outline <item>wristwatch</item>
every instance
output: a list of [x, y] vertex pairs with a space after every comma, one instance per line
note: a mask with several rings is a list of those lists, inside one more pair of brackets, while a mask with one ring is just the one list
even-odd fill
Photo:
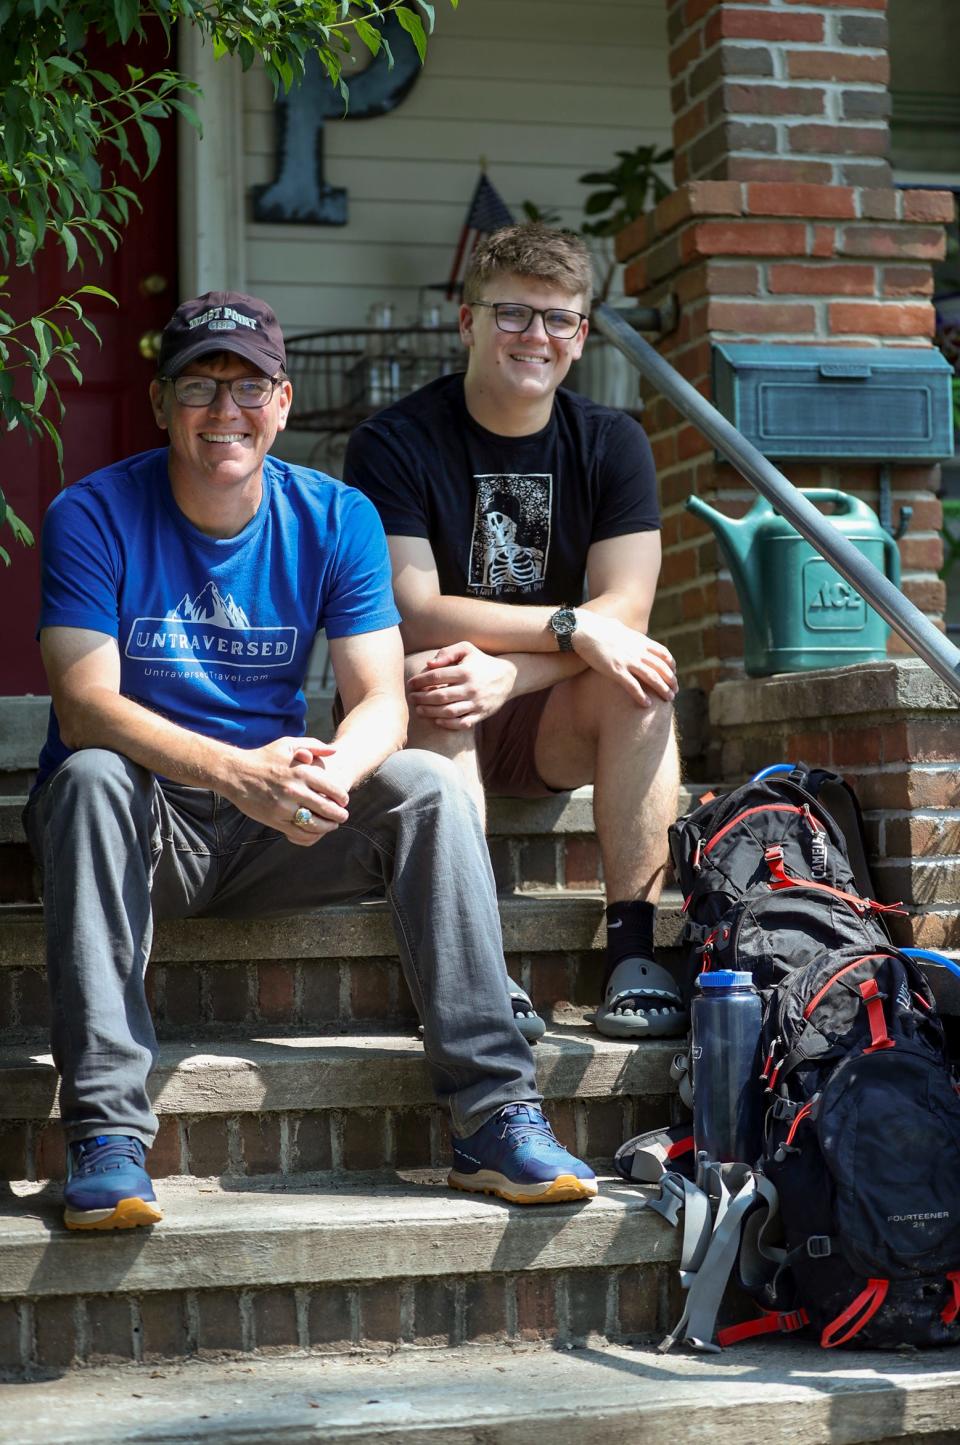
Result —
[[556, 638], [559, 649], [563, 652], [573, 652], [572, 636], [577, 627], [577, 618], [575, 610], [565, 605], [557, 609], [548, 620], [548, 626], [553, 632]]

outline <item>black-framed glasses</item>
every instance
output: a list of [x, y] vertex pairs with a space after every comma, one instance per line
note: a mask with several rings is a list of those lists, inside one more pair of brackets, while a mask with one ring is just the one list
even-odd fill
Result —
[[175, 378], [163, 377], [162, 381], [171, 381], [176, 399], [182, 406], [202, 408], [210, 406], [214, 401], [220, 387], [226, 387], [235, 403], [243, 409], [258, 409], [268, 405], [277, 386], [281, 384], [282, 377], [245, 376], [229, 380], [197, 376], [181, 375]]
[[587, 319], [586, 315], [577, 311], [561, 308], [539, 309], [523, 303], [474, 301], [467, 304], [493, 309], [497, 328], [507, 333], [521, 333], [527, 331], [535, 316], [541, 316], [546, 334], [557, 339], [572, 339], [577, 333], [583, 321]]

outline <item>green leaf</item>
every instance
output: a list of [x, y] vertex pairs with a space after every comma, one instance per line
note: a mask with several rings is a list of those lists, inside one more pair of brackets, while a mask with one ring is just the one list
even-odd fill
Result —
[[429, 32], [432, 34], [435, 26], [435, 8], [433, 4], [429, 3], [429, 0], [416, 0], [417, 3], [427, 16]]
[[154, 168], [159, 157], [161, 146], [160, 136], [156, 127], [148, 122], [138, 119], [138, 125], [147, 150], [147, 163], [144, 176], [149, 175]]
[[0, 490], [0, 526], [6, 521], [7, 507], [6, 499], [1, 488]]
[[6, 522], [11, 528], [16, 539], [28, 547], [34, 546], [34, 536], [31, 530], [7, 504], [6, 511]]
[[427, 46], [427, 38], [420, 16], [402, 6], [394, 12], [401, 27], [411, 36], [421, 63], [422, 64], [425, 58]]
[[359, 17], [354, 21], [354, 26], [357, 36], [372, 54], [376, 56], [381, 48], [382, 39], [379, 31], [367, 21]]
[[67, 227], [61, 233], [61, 240], [66, 252], [67, 260], [67, 270], [71, 269], [77, 260], [78, 252], [78, 247], [76, 239], [72, 231]]
[[118, 304], [117, 300], [111, 293], [96, 285], [87, 283], [77, 289], [74, 295], [85, 294], [90, 294], [100, 296], [115, 305]]

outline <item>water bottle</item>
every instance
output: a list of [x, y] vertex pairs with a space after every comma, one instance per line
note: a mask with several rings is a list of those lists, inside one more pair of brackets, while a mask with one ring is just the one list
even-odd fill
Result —
[[750, 973], [724, 970], [701, 973], [697, 981], [700, 991], [691, 1006], [694, 1109], [694, 1143], [698, 1158], [703, 1151], [710, 1162], [754, 1164], [761, 1149], [762, 1098], [758, 1052], [762, 1006]]

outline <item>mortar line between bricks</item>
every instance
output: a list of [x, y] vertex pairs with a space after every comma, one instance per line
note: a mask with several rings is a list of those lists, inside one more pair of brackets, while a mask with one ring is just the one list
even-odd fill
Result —
[[607, 1275], [604, 1329], [605, 1334], [608, 1339], [617, 1338], [620, 1332], [619, 1325], [619, 1274], [615, 1271], [610, 1271]]
[[88, 1357], [90, 1352], [91, 1336], [90, 1323], [87, 1308], [87, 1300], [85, 1296], [78, 1296], [75, 1302], [74, 1322], [76, 1346], [76, 1358], [81, 1361], [85, 1361]]
[[131, 1340], [131, 1352], [133, 1361], [139, 1364], [143, 1362], [144, 1352], [144, 1338], [143, 1321], [139, 1297], [131, 1296], [129, 1304]]
[[519, 1331], [518, 1308], [516, 1292], [516, 1276], [508, 1274], [504, 1278], [505, 1316], [506, 1332], [509, 1338], [515, 1338]]
[[190, 1289], [185, 1292], [184, 1307], [184, 1314], [187, 1351], [191, 1354], [198, 1353], [200, 1346], [200, 1315], [199, 1304], [196, 1290]]
[[405, 1279], [400, 1286], [399, 1322], [400, 1330], [400, 1339], [403, 1344], [411, 1341], [413, 1336], [415, 1317], [415, 1303], [413, 1282]]
[[451, 1344], [459, 1347], [466, 1339], [466, 1281], [461, 1278], [454, 1281], [454, 1306]]
[[305, 1287], [297, 1287], [294, 1293], [298, 1347], [302, 1350], [308, 1350], [310, 1346], [309, 1331], [309, 1290]]
[[239, 1292], [238, 1309], [240, 1318], [242, 1347], [245, 1352], [251, 1352], [256, 1347], [255, 1328], [255, 1319], [253, 1305], [252, 1291], [245, 1289]]
[[36, 1331], [34, 1306], [32, 1301], [26, 1300], [18, 1310], [18, 1347], [20, 1356], [19, 1363], [22, 1368], [28, 1368], [37, 1361], [36, 1344]]

